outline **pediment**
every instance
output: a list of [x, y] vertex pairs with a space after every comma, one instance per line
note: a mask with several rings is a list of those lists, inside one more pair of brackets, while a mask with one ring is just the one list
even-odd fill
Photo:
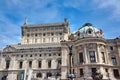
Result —
[[14, 52], [16, 49], [13, 47], [9, 45], [10, 46], [8, 46], [2, 50], [4, 51], [2, 52]]

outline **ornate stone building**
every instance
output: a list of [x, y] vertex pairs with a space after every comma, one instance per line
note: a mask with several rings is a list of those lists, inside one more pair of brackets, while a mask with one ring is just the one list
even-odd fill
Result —
[[[72, 68], [72, 73], [76, 75], [76, 76], [75, 80], [92, 80], [92, 79], [91, 75], [97, 71], [98, 71], [103, 74], [103, 79], [106, 80], [119, 80], [120, 78], [120, 40], [119, 38], [113, 39], [105, 39], [102, 30], [100, 29], [95, 28], [92, 24], [88, 23], [84, 24], [78, 31], [72, 34], [70, 34], [70, 27], [68, 22], [65, 18], [64, 22], [60, 23], [46, 24], [32, 24], [34, 25], [27, 24], [27, 19], [25, 22], [23, 26], [22, 27], [22, 42], [14, 45], [8, 45], [3, 49], [2, 53], [2, 57], [0, 63], [0, 80], [8, 79], [9, 80], [27, 80], [25, 79], [34, 80], [68, 80], [67, 76], [69, 73], [69, 68], [70, 70], [69, 64], [69, 60], [73, 61], [72, 62], [72, 65], [71, 70]], [[73, 58], [69, 59], [69, 48], [72, 44], [72, 57]]]

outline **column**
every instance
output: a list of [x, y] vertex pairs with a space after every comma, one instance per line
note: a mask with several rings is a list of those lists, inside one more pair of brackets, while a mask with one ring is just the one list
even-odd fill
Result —
[[23, 68], [26, 69], [28, 68], [28, 62], [29, 61], [25, 60], [23, 62]]
[[107, 50], [107, 46], [105, 44], [105, 55], [104, 53], [105, 57], [106, 64], [110, 64], [110, 60], [109, 55]]
[[87, 65], [88, 62], [88, 58], [86, 45], [84, 45], [84, 51], [83, 56], [84, 54], [84, 60]]
[[87, 79], [92, 76], [90, 76], [90, 71], [88, 67], [89, 66], [86, 66], [82, 69], [84, 69], [84, 78]]
[[67, 74], [68, 70], [67, 66], [68, 68], [68, 61], [69, 57], [68, 59], [69, 53], [68, 55], [69, 51], [68, 53], [68, 48], [64, 46], [63, 48], [62, 46], [62, 59], [61, 72], [61, 80], [63, 80], [67, 79]]
[[47, 69], [48, 65], [47, 67], [47, 60], [45, 59], [42, 60], [42, 66], [41, 64], [42, 68], [43, 69]]
[[46, 73], [44, 71], [42, 74], [42, 79], [45, 79], [46, 77]]
[[38, 68], [38, 61], [37, 60], [33, 60], [32, 63], [32, 68], [34, 69]]
[[105, 77], [106, 73], [104, 67], [101, 66], [99, 70], [99, 72], [103, 75], [103, 79], [105, 79], [106, 75]]
[[16, 60], [14, 60], [13, 65], [13, 69], [18, 69], [19, 65], [19, 62]]
[[108, 70], [110, 80], [114, 80], [113, 71], [110, 67]]
[[10, 69], [14, 68], [13, 63], [14, 65], [14, 58], [11, 56], [9, 69]]
[[1, 60], [0, 69], [5, 69], [6, 67], [6, 62], [5, 58], [2, 58]]
[[52, 63], [51, 66], [52, 69], [56, 69], [57, 67], [57, 60], [53, 59], [51, 63]]
[[101, 53], [99, 48], [99, 44], [97, 44], [97, 50], [98, 60], [99, 62], [97, 63], [102, 63], [102, 58]]

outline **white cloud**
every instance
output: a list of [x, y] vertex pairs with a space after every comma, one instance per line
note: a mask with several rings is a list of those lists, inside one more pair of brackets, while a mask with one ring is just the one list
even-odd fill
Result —
[[1, 13], [0, 16], [0, 38], [1, 36], [0, 43], [0, 47], [5, 47], [3, 46], [15, 43], [18, 43], [20, 40], [20, 34], [19, 36], [20, 32], [19, 29], [20, 31], [20, 26], [16, 25], [9, 20], [11, 19], [8, 19], [8, 18], [4, 16], [5, 15]]
[[[107, 9], [111, 10], [111, 13], [110, 18], [113, 19], [119, 20], [120, 16], [120, 1], [118, 0], [93, 0], [95, 4], [99, 5], [96, 7], [103, 9]], [[109, 12], [108, 14], [110, 14]]]

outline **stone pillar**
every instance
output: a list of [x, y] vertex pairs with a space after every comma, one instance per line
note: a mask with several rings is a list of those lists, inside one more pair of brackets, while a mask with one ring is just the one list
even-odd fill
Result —
[[47, 60], [45, 59], [42, 60], [42, 66], [41, 64], [42, 68], [43, 69], [47, 69], [48, 65], [47, 67]]
[[84, 76], [86, 80], [88, 77], [90, 77], [89, 74], [90, 72], [88, 66], [85, 66], [84, 69]]
[[32, 63], [32, 67], [33, 69], [37, 69], [38, 67], [38, 61], [37, 60], [33, 60]]
[[114, 80], [113, 71], [111, 68], [107, 70], [109, 71], [108, 72], [110, 80]]
[[13, 65], [12, 69], [15, 70], [13, 69], [18, 69], [19, 63], [16, 59], [15, 56], [13, 60]]
[[46, 73], [44, 71], [42, 74], [42, 79], [45, 79], [46, 77]]
[[68, 61], [69, 57], [68, 59], [69, 54], [68, 56], [69, 51], [68, 53], [68, 48], [64, 47], [62, 47], [62, 59], [61, 72], [61, 80], [63, 80], [67, 79], [67, 74], [68, 70], [67, 66], [68, 68]]
[[88, 63], [88, 59], [87, 50], [86, 46], [84, 46], [84, 51], [83, 56], [84, 54], [84, 60], [86, 64]]
[[99, 70], [99, 72], [103, 75], [103, 79], [105, 79], [106, 75], [106, 73], [104, 67], [101, 66]]
[[57, 67], [57, 60], [53, 59], [51, 63], [52, 66], [51, 67], [52, 69], [56, 69]]
[[26, 69], [28, 68], [28, 62], [29, 61], [25, 60], [23, 62], [23, 68]]
[[6, 62], [5, 58], [2, 58], [1, 60], [0, 69], [5, 69], [6, 67]]
[[9, 68], [10, 69], [14, 68], [14, 65], [13, 67], [14, 63], [14, 57], [11, 57]]
[[105, 57], [105, 62], [108, 64], [110, 64], [110, 60], [109, 55], [107, 50], [107, 46], [105, 46], [105, 55], [104, 53]]
[[13, 65], [13, 69], [18, 69], [19, 67], [19, 61], [15, 60], [14, 59]]
[[97, 63], [102, 63], [102, 58], [101, 53], [99, 48], [99, 44], [97, 44], [97, 50], [98, 60], [99, 62]]

